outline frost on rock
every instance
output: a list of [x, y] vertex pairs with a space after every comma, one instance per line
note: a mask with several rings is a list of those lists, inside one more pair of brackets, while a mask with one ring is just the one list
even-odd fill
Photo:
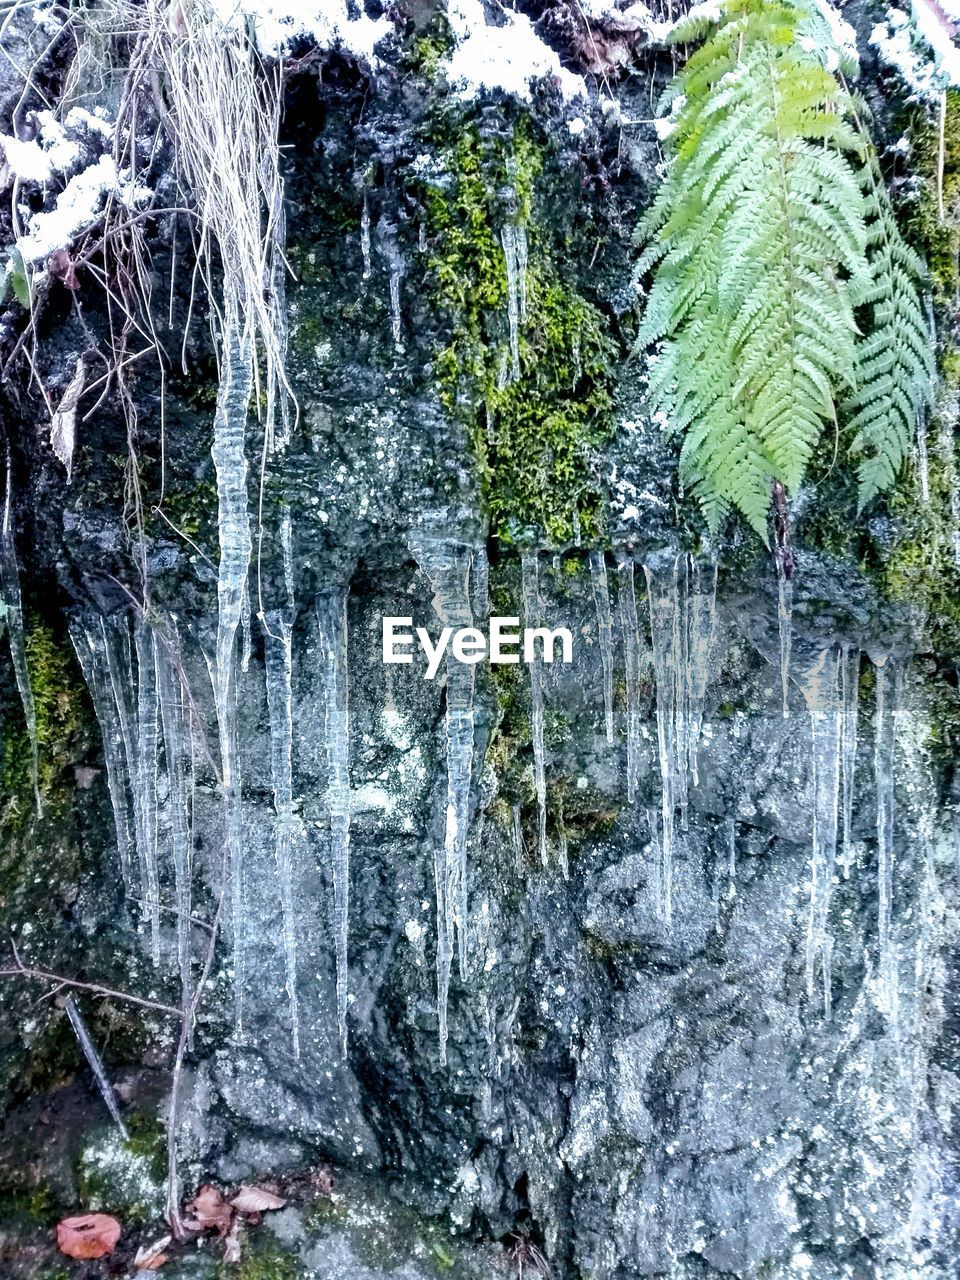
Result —
[[[468, 958], [467, 857], [474, 744], [474, 665], [448, 657], [446, 664], [446, 710], [447, 782], [443, 847], [434, 852], [437, 906], [437, 962], [440, 1057], [445, 1062], [448, 1033], [447, 1008], [452, 962], [456, 943], [461, 976], [466, 975]], [[411, 550], [434, 590], [433, 607], [443, 626], [455, 629], [472, 627], [469, 581], [473, 547], [457, 539], [415, 531], [411, 536]]]
[[317, 614], [324, 670], [325, 712], [325, 742], [328, 772], [326, 803], [329, 816], [334, 895], [332, 916], [336, 959], [338, 1023], [341, 1051], [346, 1054], [347, 1040], [349, 906], [349, 854], [351, 811], [351, 798], [349, 774], [349, 734], [347, 593], [345, 589], [323, 593], [317, 600]]
[[523, 14], [498, 6], [499, 14], [504, 20], [501, 26], [488, 25], [482, 0], [448, 0], [447, 17], [457, 43], [445, 67], [446, 78], [464, 99], [474, 97], [481, 91], [499, 89], [527, 102], [531, 96], [531, 81], [545, 77], [556, 83], [565, 99], [587, 95], [583, 79], [563, 67], [557, 54], [539, 39], [529, 19]]
[[810, 721], [812, 816], [812, 833], [809, 916], [806, 953], [806, 978], [808, 998], [813, 1001], [818, 960], [822, 977], [824, 1017], [831, 1016], [831, 942], [829, 920], [836, 856], [841, 768], [841, 746], [844, 707], [838, 691], [839, 658], [837, 649], [823, 650], [802, 677], [800, 684]]

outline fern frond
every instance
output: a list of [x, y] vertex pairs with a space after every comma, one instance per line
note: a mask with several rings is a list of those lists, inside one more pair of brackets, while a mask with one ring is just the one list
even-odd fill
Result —
[[852, 455], [860, 459], [857, 467], [860, 509], [895, 481], [911, 445], [918, 419], [930, 409], [936, 362], [930, 326], [918, 288], [923, 276], [923, 265], [901, 237], [875, 152], [871, 146], [863, 173], [863, 183], [869, 218], [868, 281], [860, 300], [872, 310], [869, 333], [860, 345], [861, 383], [849, 404]]
[[[637, 345], [661, 344], [648, 389], [651, 405], [665, 414], [670, 430], [684, 433], [680, 469], [712, 527], [734, 506], [764, 536], [772, 482], [797, 488], [827, 426], [836, 428], [838, 399], [848, 405], [863, 502], [895, 478], [917, 415], [928, 404], [933, 358], [916, 287], [919, 265], [899, 237], [870, 141], [860, 125], [856, 105], [832, 68], [850, 71], [844, 52], [830, 48], [830, 27], [822, 10], [801, 0], [726, 0], [717, 18], [677, 24], [676, 40], [703, 38], [663, 97], [676, 115], [667, 177], [640, 225], [641, 255], [637, 274], [654, 271]], [[856, 320], [866, 315], [869, 322], [862, 335]]]

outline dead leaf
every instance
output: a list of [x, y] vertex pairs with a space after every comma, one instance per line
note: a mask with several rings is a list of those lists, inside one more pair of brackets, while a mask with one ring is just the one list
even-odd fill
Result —
[[59, 248], [47, 259], [47, 270], [52, 276], [61, 281], [66, 288], [75, 292], [79, 287], [79, 281], [76, 273], [74, 261], [69, 252], [63, 248]]
[[239, 1263], [241, 1259], [240, 1233], [243, 1221], [238, 1217], [234, 1221], [232, 1226], [225, 1240], [224, 1263]]
[[85, 385], [85, 366], [82, 356], [77, 361], [75, 372], [51, 421], [51, 445], [56, 455], [66, 468], [68, 483], [71, 476], [75, 442], [76, 416], [77, 405]]
[[139, 1248], [134, 1260], [134, 1267], [140, 1271], [155, 1271], [161, 1268], [168, 1260], [168, 1255], [163, 1251], [170, 1245], [172, 1237], [168, 1235], [148, 1246]]
[[57, 1224], [56, 1232], [58, 1249], [66, 1256], [75, 1259], [97, 1259], [111, 1254], [115, 1248], [122, 1231], [120, 1223], [112, 1216], [101, 1214], [88, 1214], [64, 1219]]
[[198, 1222], [201, 1230], [216, 1230], [220, 1238], [224, 1237], [230, 1229], [234, 1216], [233, 1211], [223, 1198], [219, 1190], [210, 1184], [201, 1186], [194, 1200], [185, 1206], [187, 1213]]
[[283, 1208], [286, 1202], [283, 1198], [261, 1187], [244, 1185], [240, 1187], [238, 1193], [230, 1202], [233, 1208], [244, 1214], [253, 1214], [276, 1210]]

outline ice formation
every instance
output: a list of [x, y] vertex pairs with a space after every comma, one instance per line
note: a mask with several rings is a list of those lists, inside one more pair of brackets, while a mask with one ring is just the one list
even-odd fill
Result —
[[328, 772], [326, 794], [326, 805], [329, 817], [334, 896], [332, 916], [336, 960], [338, 1028], [342, 1054], [346, 1054], [347, 1038], [349, 907], [351, 797], [349, 774], [349, 728], [347, 590], [334, 590], [322, 594], [317, 601], [317, 615], [324, 671], [325, 711], [325, 743]]
[[[535, 649], [529, 667], [531, 703], [531, 726], [534, 761], [534, 780], [538, 811], [538, 849], [542, 865], [547, 864], [547, 800], [544, 735], [544, 702], [542, 653]], [[528, 548], [521, 553], [523, 615], [525, 628], [535, 628], [541, 625], [541, 606], [539, 590], [538, 556], [536, 550]]]
[[841, 745], [844, 706], [838, 690], [839, 656], [836, 648], [822, 651], [802, 676], [800, 684], [810, 721], [812, 820], [809, 917], [806, 950], [806, 979], [808, 998], [813, 1001], [818, 961], [822, 978], [824, 1016], [831, 1016], [831, 941], [829, 918], [836, 859], [841, 767]]
[[591, 577], [597, 621], [597, 630], [603, 679], [604, 721], [607, 741], [612, 744], [614, 739], [613, 664], [612, 620], [605, 557], [601, 550], [590, 551], [589, 560]]
[[[437, 905], [437, 964], [440, 1055], [445, 1062], [448, 1033], [447, 1008], [452, 961], [456, 946], [461, 976], [467, 968], [467, 853], [474, 744], [474, 700], [475, 666], [448, 658], [446, 662], [446, 707], [447, 781], [443, 845], [434, 853]], [[443, 626], [455, 628], [472, 627], [469, 581], [473, 546], [453, 537], [418, 532], [411, 539], [412, 550], [434, 593], [433, 607]]]

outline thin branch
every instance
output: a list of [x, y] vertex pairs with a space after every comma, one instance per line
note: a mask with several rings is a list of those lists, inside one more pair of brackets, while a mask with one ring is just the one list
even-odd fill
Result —
[[177, 1007], [104, 986], [100, 984], [74, 980], [57, 973], [25, 965], [22, 960], [15, 944], [11, 938], [14, 966], [0, 968], [0, 978], [18, 977], [22, 979], [55, 983], [58, 989], [69, 988], [83, 991], [104, 998], [110, 998], [136, 1005], [182, 1019], [183, 1011]]

